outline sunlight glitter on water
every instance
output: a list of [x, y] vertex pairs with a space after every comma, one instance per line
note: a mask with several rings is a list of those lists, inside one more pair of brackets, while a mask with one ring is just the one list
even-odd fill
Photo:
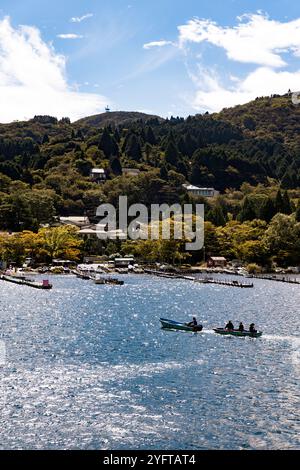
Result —
[[[0, 436], [1, 448], [93, 448], [160, 448], [165, 449], [246, 448], [300, 448], [299, 429], [299, 335], [298, 307], [300, 299], [300, 287], [256, 280], [254, 289], [243, 290], [195, 284], [179, 280], [158, 279], [147, 276], [124, 276], [125, 286], [104, 288], [72, 277], [53, 277], [54, 289], [50, 292], [35, 291], [23, 286], [19, 289], [7, 284], [1, 284], [1, 340], [6, 343], [6, 362], [1, 368], [0, 395]], [[253, 321], [265, 333], [259, 339], [219, 337], [211, 328], [224, 325], [229, 316], [236, 323], [241, 320], [246, 325]], [[173, 318], [179, 321], [188, 321], [193, 313], [204, 326], [203, 333], [167, 332], [160, 328], [159, 317]], [[248, 413], [232, 413], [236, 410], [246, 409]]]

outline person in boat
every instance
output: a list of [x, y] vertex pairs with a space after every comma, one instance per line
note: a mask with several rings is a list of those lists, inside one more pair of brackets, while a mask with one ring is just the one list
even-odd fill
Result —
[[240, 322], [239, 327], [240, 328], [238, 328], [240, 332], [243, 332], [244, 330], [244, 326], [242, 322]]
[[252, 333], [256, 333], [257, 331], [255, 328], [255, 324], [253, 323], [251, 323], [249, 327], [249, 331]]
[[230, 330], [234, 330], [234, 326], [231, 320], [226, 324], [225, 329]]
[[192, 321], [186, 324], [188, 326], [192, 327], [196, 327], [198, 325], [196, 317], [193, 317]]

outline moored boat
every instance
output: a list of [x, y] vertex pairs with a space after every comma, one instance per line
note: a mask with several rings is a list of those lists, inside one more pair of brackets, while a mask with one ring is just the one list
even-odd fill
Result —
[[185, 323], [162, 318], [160, 318], [160, 321], [162, 325], [162, 328], [167, 329], [171, 329], [182, 330], [186, 331], [199, 332], [203, 329], [202, 325], [190, 326], [189, 326]]
[[229, 335], [243, 337], [258, 337], [262, 336], [262, 332], [261, 331], [251, 332], [247, 330], [241, 331], [234, 329], [236, 330], [230, 330], [223, 328], [213, 328], [214, 332], [223, 335]]

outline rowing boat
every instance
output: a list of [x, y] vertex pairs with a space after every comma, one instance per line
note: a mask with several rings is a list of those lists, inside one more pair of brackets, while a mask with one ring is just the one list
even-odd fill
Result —
[[242, 331], [236, 330], [230, 330], [223, 328], [214, 328], [214, 332], [223, 335], [229, 335], [243, 337], [258, 337], [262, 336], [262, 332], [260, 331], [255, 332], [251, 332], [247, 330]]
[[160, 318], [160, 321], [162, 325], [162, 328], [167, 329], [183, 330], [186, 331], [198, 332], [202, 331], [202, 325], [190, 326], [189, 326], [185, 323], [162, 318]]

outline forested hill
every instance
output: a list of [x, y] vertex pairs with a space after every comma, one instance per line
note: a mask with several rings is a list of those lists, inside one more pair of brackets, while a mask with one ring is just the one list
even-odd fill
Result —
[[133, 112], [115, 111], [113, 112], [108, 112], [87, 117], [79, 120], [74, 123], [74, 127], [80, 128], [99, 127], [105, 127], [109, 125], [117, 126], [122, 125], [126, 125], [130, 124], [134, 122], [139, 122], [143, 123], [152, 120], [157, 120], [160, 122], [164, 121], [164, 119], [160, 117], [155, 115], [151, 115], [140, 112]]
[[291, 150], [299, 151], [300, 145], [300, 106], [294, 105], [290, 95], [276, 96], [259, 98], [246, 104], [224, 109], [221, 113], [215, 115], [217, 119], [221, 119], [238, 126], [242, 128], [245, 136], [266, 139], [271, 139], [285, 144]]
[[[114, 112], [88, 117], [72, 124], [68, 118], [59, 120], [49, 116], [36, 116], [29, 121], [0, 124], [0, 228], [5, 226], [7, 220], [15, 220], [15, 211], [23, 212], [21, 221], [13, 222], [26, 228], [26, 208], [21, 205], [35, 198], [35, 208], [44, 201], [45, 207], [53, 208], [53, 212], [66, 215], [74, 215], [94, 211], [100, 200], [115, 201], [118, 194], [130, 194], [131, 200], [146, 202], [186, 200], [187, 196], [181, 186], [187, 181], [196, 185], [212, 186], [224, 193], [227, 188], [239, 189], [244, 182], [254, 185], [274, 180], [284, 189], [300, 188], [300, 156], [299, 119], [300, 107], [293, 105], [289, 96], [269, 98], [260, 98], [248, 104], [224, 110], [220, 113], [191, 116], [185, 119], [179, 117], [167, 119], [135, 112]], [[91, 180], [90, 172], [93, 167], [105, 168], [108, 181], [100, 186]], [[134, 178], [121, 175], [124, 167], [140, 169], [140, 175]], [[37, 224], [44, 221], [41, 211], [35, 215]]]

